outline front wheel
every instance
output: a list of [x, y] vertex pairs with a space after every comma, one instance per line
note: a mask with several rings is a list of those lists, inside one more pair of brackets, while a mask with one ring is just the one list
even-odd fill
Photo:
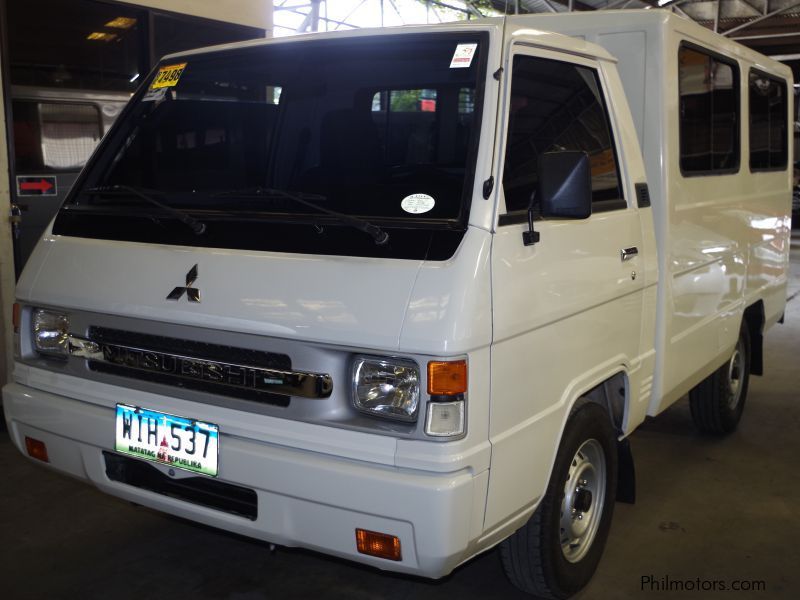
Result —
[[733, 352], [728, 361], [694, 388], [689, 394], [691, 412], [694, 423], [701, 432], [716, 434], [724, 434], [733, 431], [741, 418], [748, 390], [751, 352], [749, 331], [747, 325], [743, 323], [740, 330], [740, 334]]
[[544, 598], [566, 599], [586, 585], [596, 570], [609, 532], [616, 492], [618, 466], [615, 434], [607, 412], [598, 405], [589, 403], [583, 406], [570, 417], [560, 446], [545, 496], [527, 524], [502, 543], [500, 550], [504, 568], [511, 582], [522, 591]]

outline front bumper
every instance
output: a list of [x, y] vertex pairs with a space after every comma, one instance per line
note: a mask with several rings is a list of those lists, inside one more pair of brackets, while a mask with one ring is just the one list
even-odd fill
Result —
[[[353, 459], [357, 455], [389, 458], [395, 439], [296, 422], [283, 422], [282, 435], [270, 435], [270, 427], [244, 429], [237, 420], [248, 416], [222, 409], [215, 415], [186, 413], [186, 406], [164, 397], [143, 398], [142, 392], [109, 386], [91, 390], [105, 399], [101, 404], [89, 393], [84, 401], [14, 382], [3, 388], [4, 408], [11, 438], [24, 455], [26, 435], [46, 443], [51, 468], [92, 483], [100, 490], [135, 503], [226, 530], [286, 546], [300, 546], [388, 570], [435, 578], [441, 577], [482, 549], [478, 547], [483, 521], [489, 469], [462, 468], [444, 473]], [[103, 451], [113, 451], [115, 402], [138, 405], [174, 414], [188, 414], [220, 425], [219, 480], [255, 490], [259, 516], [254, 520], [195, 504], [108, 479]], [[355, 528], [372, 530], [400, 537], [403, 560], [395, 562], [357, 553]], [[264, 422], [281, 420], [258, 416]]]

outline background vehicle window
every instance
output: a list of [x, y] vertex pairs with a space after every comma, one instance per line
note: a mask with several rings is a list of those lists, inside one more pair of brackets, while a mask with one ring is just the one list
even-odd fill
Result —
[[134, 91], [138, 83], [135, 76], [140, 72], [142, 54], [140, 21], [141, 15], [136, 9], [119, 3], [111, 4], [101, 2], [49, 0], [6, 1], [8, 25], [9, 75], [12, 84], [40, 87], [125, 91]]
[[257, 28], [188, 16], [154, 12], [153, 17], [153, 42], [156, 58], [179, 51], [264, 37], [264, 31]]
[[95, 105], [83, 103], [62, 103], [15, 100], [12, 107], [14, 120], [13, 134], [16, 153], [16, 168], [18, 172], [36, 173], [60, 171], [75, 171], [81, 169], [103, 136], [99, 110]]
[[788, 144], [786, 82], [751, 69], [749, 77], [749, 95], [750, 129], [749, 141], [750, 151], [750, 170], [780, 169], [787, 166]]
[[682, 172], [692, 174], [737, 171], [739, 166], [740, 153], [739, 134], [739, 120], [740, 108], [738, 86], [739, 73], [736, 65], [684, 45], [679, 51], [680, 141], [680, 164]]
[[133, 92], [152, 65], [160, 56], [194, 48], [264, 37], [263, 29], [202, 18], [148, 10], [120, 2], [99, 2], [92, 0], [10, 0], [5, 2], [7, 23], [9, 76], [12, 84], [39, 87]]
[[537, 164], [540, 153], [559, 151], [583, 151], [588, 154], [591, 166], [593, 199], [596, 210], [602, 210], [602, 206], [617, 208], [624, 197], [620, 188], [616, 157], [606, 109], [595, 70], [558, 61], [524, 56], [514, 56], [509, 121], [503, 182], [507, 212], [526, 210], [538, 181]]

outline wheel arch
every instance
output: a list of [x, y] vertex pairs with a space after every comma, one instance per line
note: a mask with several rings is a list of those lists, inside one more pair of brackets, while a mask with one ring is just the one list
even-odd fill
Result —
[[[589, 370], [582, 370], [568, 385], [561, 387], [559, 399], [540, 412], [508, 429], [503, 429], [490, 440], [492, 444], [491, 473], [484, 518], [484, 535], [480, 542], [488, 544], [496, 543], [523, 525], [534, 511], [544, 494], [553, 471], [558, 451], [563, 441], [570, 417], [586, 403], [597, 403], [609, 416], [609, 422], [618, 440], [622, 437], [622, 427], [630, 411], [627, 399], [631, 397], [630, 370], [624, 356], [617, 356]], [[624, 400], [611, 394], [609, 399], [609, 391], [624, 389]], [[520, 478], [531, 472], [536, 475], [520, 483]], [[515, 486], [510, 493], [508, 486]]]
[[763, 300], [759, 300], [746, 308], [743, 315], [743, 325], [747, 326], [750, 337], [750, 373], [754, 375], [763, 375], [764, 370], [763, 363], [763, 336], [765, 321], [765, 313]]
[[617, 435], [617, 448], [618, 474], [616, 496], [617, 501], [628, 503], [635, 503], [635, 469], [630, 442], [625, 435], [625, 424], [629, 414], [631, 397], [628, 373], [624, 366], [620, 366], [619, 370], [607, 375], [605, 379], [574, 397], [559, 435], [559, 445], [563, 438], [569, 418], [584, 405], [591, 403], [600, 405], [605, 411]]
[[[621, 366], [616, 372], [608, 375], [599, 383], [581, 392], [572, 398], [570, 409], [567, 414], [567, 419], [585, 403], [597, 403], [605, 409], [618, 436], [623, 434], [625, 419], [628, 414], [630, 394], [629, 380], [627, 371]], [[566, 419], [562, 427], [561, 436], [563, 435], [566, 424]]]

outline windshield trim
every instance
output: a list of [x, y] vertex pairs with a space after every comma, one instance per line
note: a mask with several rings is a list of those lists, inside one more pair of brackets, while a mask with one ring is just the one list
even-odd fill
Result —
[[[341, 224], [337, 219], [323, 213], [312, 213], [261, 211], [255, 210], [227, 211], [219, 209], [189, 209], [182, 211], [193, 217], [205, 221], [249, 221], [258, 220], [266, 222], [281, 222], [301, 224], [323, 223], [333, 225]], [[76, 204], [63, 206], [61, 210], [71, 214], [83, 213], [101, 215], [114, 215], [120, 213], [131, 216], [150, 217], [161, 220], [178, 220], [175, 216], [165, 212], [154, 212], [142, 203], [131, 204], [125, 203], [104, 202], [99, 204], [86, 205]], [[394, 217], [370, 218], [370, 223], [383, 227], [393, 229], [416, 228], [452, 230], [463, 230], [459, 219], [435, 219]]]

